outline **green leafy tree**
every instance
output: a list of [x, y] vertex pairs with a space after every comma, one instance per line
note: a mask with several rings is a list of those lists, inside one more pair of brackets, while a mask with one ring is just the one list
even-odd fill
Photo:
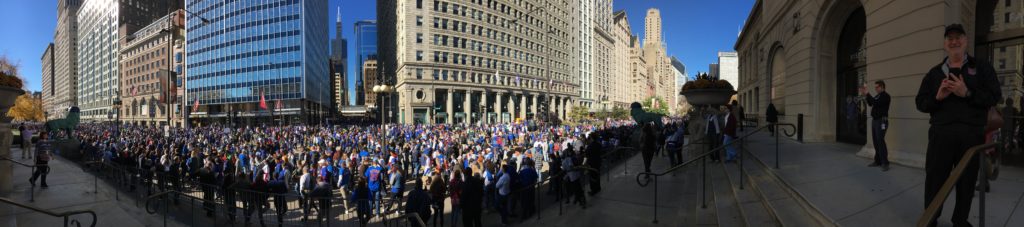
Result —
[[670, 114], [668, 110], [668, 106], [664, 99], [660, 97], [656, 96], [652, 96], [647, 98], [643, 100], [642, 105], [644, 110], [651, 113], [655, 113], [667, 116]]
[[570, 113], [571, 121], [575, 123], [578, 123], [584, 120], [589, 119], [589, 110], [586, 106], [578, 105], [573, 107]]

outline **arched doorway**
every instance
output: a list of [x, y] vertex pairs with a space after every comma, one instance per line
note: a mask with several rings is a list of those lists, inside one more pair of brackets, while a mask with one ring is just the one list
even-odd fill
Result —
[[862, 7], [853, 11], [847, 19], [840, 34], [836, 54], [836, 107], [836, 141], [858, 144], [865, 144], [867, 132], [866, 115], [866, 105], [863, 99], [859, 97], [858, 88], [866, 83], [866, 51], [865, 42], [866, 20], [864, 11]]
[[786, 75], [786, 59], [783, 47], [776, 44], [771, 53], [772, 53], [769, 64], [769, 76], [768, 80], [770, 91], [770, 101], [781, 115], [786, 113], [785, 96], [785, 92], [784, 88]]

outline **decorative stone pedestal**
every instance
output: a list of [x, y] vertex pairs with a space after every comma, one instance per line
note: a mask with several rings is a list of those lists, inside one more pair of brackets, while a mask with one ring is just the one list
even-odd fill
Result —
[[[9, 197], [13, 189], [13, 183], [12, 179], [13, 173], [13, 164], [9, 161], [0, 161], [0, 197]], [[13, 137], [11, 130], [11, 123], [0, 123], [0, 157], [11, 159], [13, 155], [10, 150]]]

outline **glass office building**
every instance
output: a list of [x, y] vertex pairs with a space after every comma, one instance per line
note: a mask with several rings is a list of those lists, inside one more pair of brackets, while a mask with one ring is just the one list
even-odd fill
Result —
[[358, 67], [355, 74], [356, 88], [356, 105], [366, 105], [365, 101], [366, 91], [364, 84], [363, 65], [366, 60], [377, 58], [377, 21], [367, 20], [356, 22], [355, 27], [357, 57], [355, 66]]
[[[318, 118], [324, 112], [321, 104], [330, 105], [328, 18], [327, 1], [275, 0], [232, 1], [224, 0], [188, 0], [186, 6], [191, 13], [187, 18], [186, 72], [188, 99], [191, 108], [197, 109], [191, 116], [192, 121], [200, 123], [227, 122], [246, 124], [273, 122], [286, 124]], [[267, 110], [260, 107], [261, 96], [265, 101]]]

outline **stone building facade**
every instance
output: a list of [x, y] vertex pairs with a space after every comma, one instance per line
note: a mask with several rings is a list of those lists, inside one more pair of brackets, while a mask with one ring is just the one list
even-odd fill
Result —
[[892, 100], [889, 116], [891, 127], [886, 137], [892, 162], [913, 166], [923, 166], [927, 141], [928, 115], [916, 110], [914, 99], [923, 76], [932, 67], [940, 63], [945, 56], [942, 45], [944, 26], [953, 23], [963, 23], [970, 38], [968, 52], [986, 58], [992, 35], [984, 36], [986, 25], [976, 18], [990, 18], [991, 2], [971, 0], [870, 1], [862, 0], [805, 0], [765, 1], [759, 0], [755, 4], [735, 45], [739, 58], [739, 99], [746, 108], [747, 116], [762, 116], [768, 103], [773, 103], [784, 116], [780, 116], [780, 122], [796, 123], [799, 115], [803, 116], [803, 141], [835, 141], [863, 145], [861, 155], [870, 157], [874, 153], [867, 124], [871, 119], [866, 115], [870, 110], [857, 95], [857, 87], [878, 80], [885, 80]]

